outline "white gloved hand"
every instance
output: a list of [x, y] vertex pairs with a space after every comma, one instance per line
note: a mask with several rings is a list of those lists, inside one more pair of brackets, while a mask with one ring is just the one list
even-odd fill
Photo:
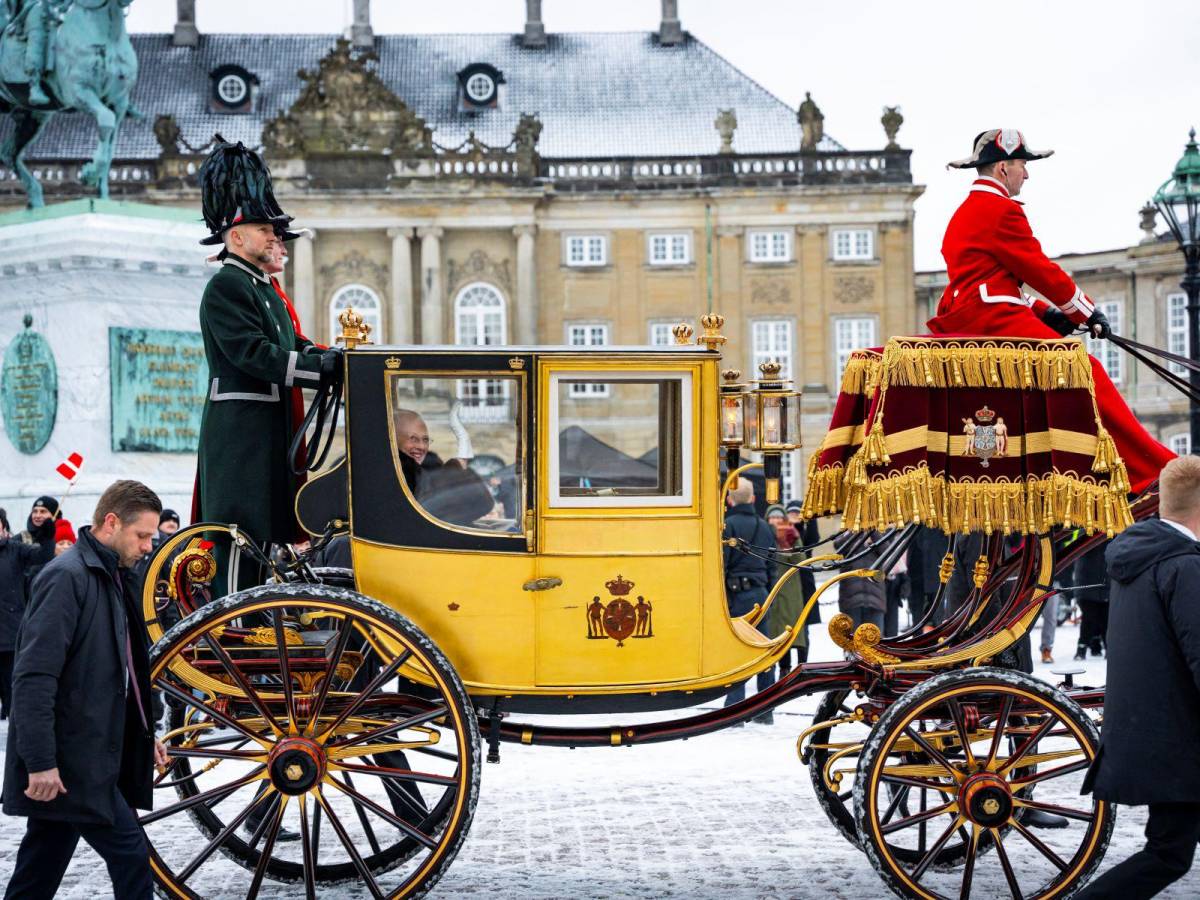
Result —
[[452, 406], [449, 416], [449, 426], [457, 441], [458, 447], [455, 458], [469, 460], [475, 457], [470, 437], [461, 420], [461, 412], [463, 405], [461, 401], [456, 401]]

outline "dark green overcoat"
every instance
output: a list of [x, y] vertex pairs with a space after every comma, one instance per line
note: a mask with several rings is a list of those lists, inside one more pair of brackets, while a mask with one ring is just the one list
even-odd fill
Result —
[[287, 460], [289, 444], [298, 422], [293, 422], [291, 390], [318, 387], [322, 350], [306, 339], [298, 338], [285, 306], [264, 272], [241, 258], [230, 255], [206, 287], [200, 307], [200, 324], [209, 370], [209, 387], [201, 423], [194, 514], [204, 521], [236, 524], [258, 542], [291, 542], [300, 537], [293, 509], [298, 481]]

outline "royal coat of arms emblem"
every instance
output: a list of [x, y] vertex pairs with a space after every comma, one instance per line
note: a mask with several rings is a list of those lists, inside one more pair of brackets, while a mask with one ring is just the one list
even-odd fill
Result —
[[1004, 457], [1007, 453], [1008, 430], [1003, 418], [997, 416], [995, 412], [985, 405], [974, 413], [972, 417], [963, 418], [963, 432], [966, 437], [963, 455], [979, 458], [982, 468], [988, 468], [992, 457]]
[[635, 584], [619, 575], [614, 579], [606, 582], [605, 587], [613, 598], [605, 604], [596, 595], [587, 607], [588, 639], [616, 639], [618, 648], [624, 646], [624, 641], [632, 636], [636, 639], [653, 637], [652, 617], [653, 609], [652, 604], [639, 594], [635, 605], [628, 598]]

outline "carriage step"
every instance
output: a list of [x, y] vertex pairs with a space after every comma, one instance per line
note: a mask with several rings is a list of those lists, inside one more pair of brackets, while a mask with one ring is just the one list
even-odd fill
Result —
[[1065, 667], [1059, 668], [1051, 669], [1052, 674], [1063, 677], [1063, 686], [1069, 689], [1074, 687], [1074, 675], [1086, 674], [1086, 669], [1082, 667]]

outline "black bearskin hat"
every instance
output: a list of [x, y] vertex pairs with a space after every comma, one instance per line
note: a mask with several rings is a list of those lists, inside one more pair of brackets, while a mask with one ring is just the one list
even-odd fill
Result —
[[277, 227], [286, 226], [292, 219], [284, 213], [274, 196], [268, 167], [257, 153], [245, 147], [241, 141], [230, 143], [217, 133], [214, 148], [201, 167], [199, 173], [203, 218], [211, 233], [199, 243], [206, 245], [222, 244], [224, 231], [237, 224], [269, 223]]

